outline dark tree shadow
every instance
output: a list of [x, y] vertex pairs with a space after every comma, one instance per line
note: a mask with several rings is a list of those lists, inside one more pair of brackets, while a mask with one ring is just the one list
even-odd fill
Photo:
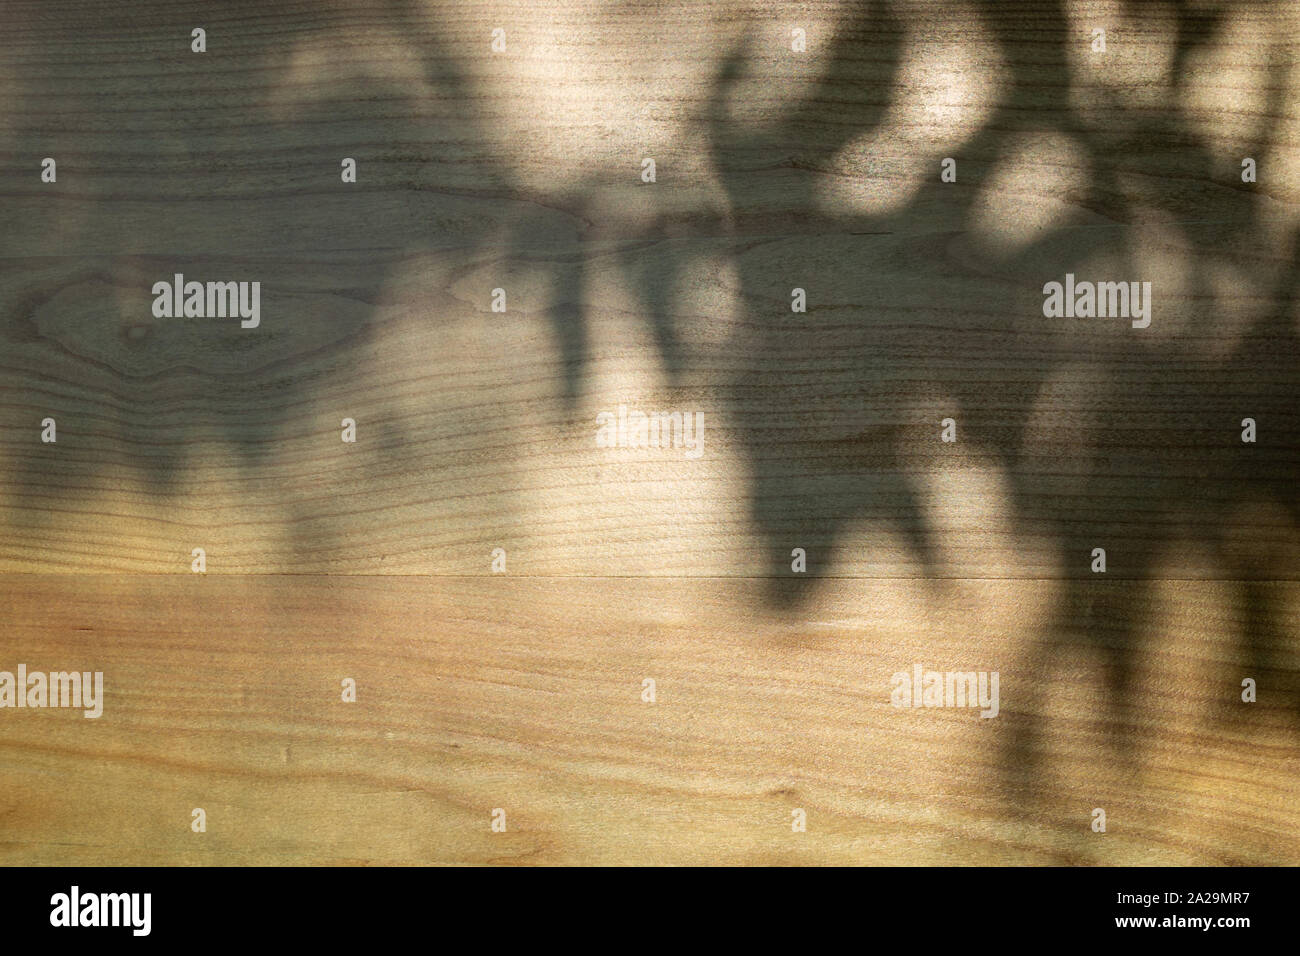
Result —
[[[464, 68], [467, 52], [413, 0], [380, 0], [283, 8], [245, 1], [208, 10], [63, 4], [56, 14], [34, 8], [8, 11], [6, 103], [0, 107], [0, 157], [11, 221], [23, 224], [5, 239], [0, 375], [4, 388], [4, 521], [26, 540], [49, 529], [52, 510], [126, 483], [139, 491], [134, 518], [164, 525], [158, 504], [188, 493], [186, 473], [198, 460], [220, 461], [242, 501], [282, 500], [260, 507], [279, 521], [297, 566], [318, 565], [347, 545], [337, 517], [302, 488], [266, 486], [285, 444], [318, 427], [337, 449], [342, 406], [327, 421], [306, 418], [306, 408], [333, 397], [393, 316], [392, 287], [416, 265], [431, 261], [450, 274], [462, 263], [542, 254], [562, 242], [572, 249], [573, 217], [526, 200], [508, 168], [495, 157]], [[262, 325], [251, 331], [228, 319], [154, 319], [151, 286], [180, 272], [190, 280], [260, 280]], [[432, 440], [421, 422], [396, 416], [358, 423], [369, 440], [352, 473], [378, 497], [408, 470], [411, 446]], [[585, 354], [583, 326], [563, 304], [564, 289], [577, 287], [557, 256], [553, 328], [574, 386]], [[33, 447], [43, 416], [58, 421], [59, 445]], [[177, 544], [159, 540], [159, 550], [188, 555], [190, 534], [177, 527]], [[40, 161], [47, 155], [58, 160], [58, 182], [39, 182]], [[342, 157], [358, 160], [358, 183], [340, 182]], [[207, 31], [207, 53], [190, 52], [191, 29]], [[430, 314], [435, 326], [453, 316]]]
[[[807, 546], [814, 576], [850, 524], [902, 535], [924, 575], [935, 575], [937, 531], [927, 524], [923, 487], [898, 450], [937, 441], [938, 422], [908, 420], [905, 399], [934, 386], [946, 397], [965, 438], [1009, 477], [1017, 538], [1044, 543], [1067, 577], [1056, 621], [1018, 668], [1044, 678], [1062, 665], [1064, 645], [1080, 641], [1103, 660], [1109, 678], [1103, 716], [1113, 727], [1130, 727], [1137, 657], [1150, 642], [1139, 615], [1183, 548], [1211, 555], [1237, 592], [1239, 630], [1233, 637], [1240, 667], [1264, 673], [1298, 719], [1297, 676], [1280, 657], [1282, 616], [1269, 580], [1295, 581], [1300, 568], [1244, 558], [1225, 543], [1224, 532], [1245, 520], [1274, 545], [1286, 529], [1268, 526], [1269, 514], [1297, 522], [1297, 400], [1300, 396], [1295, 323], [1298, 235], [1278, 256], [1236, 167], [1237, 157], [1217, 156], [1179, 106], [1190, 55], [1216, 38], [1226, 9], [1175, 5], [1174, 84], [1157, 109], [1128, 110], [1104, 89], [1090, 91], [1110, 106], [1104, 123], [1078, 113], [1069, 94], [1087, 82], [1073, 72], [1067, 44], [1086, 46], [1058, 3], [1000, 2], [981, 5], [1010, 75], [989, 120], [949, 154], [961, 156], [964, 185], [941, 184], [938, 173], [896, 212], [877, 215], [812, 213], [816, 186], [848, 139], [877, 130], [895, 91], [903, 27], [887, 2], [864, 3], [834, 39], [826, 73], [801, 105], [761, 127], [732, 121], [728, 107], [754, 52], [743, 46], [725, 61], [710, 97], [708, 127], [714, 165], [729, 195], [746, 323], [728, 349], [751, 360], [721, 388], [727, 422], [749, 469], [749, 507], [770, 555], [768, 599], [784, 607], [799, 606], [817, 584], [789, 573], [790, 546]], [[1103, 320], [1047, 320], [1042, 313], [1041, 285], [1111, 254], [1115, 280], [1141, 279], [1145, 254], [1134, 226], [1158, 221], [1193, 262], [1187, 344]], [[1092, 174], [1075, 206], [1087, 212], [1009, 254], [972, 239], [978, 185], [1004, 161], [1013, 135], [1049, 131], [1072, 143]], [[1028, 429], [1037, 398], [1056, 376], [1082, 368], [1087, 370], [1087, 416], [1096, 423], [1083, 448], [1059, 450], [1070, 462], [1032, 444]], [[1225, 361], [1206, 361], [1194, 340], [1222, 334], [1206, 267], [1222, 258], [1251, 276], [1262, 304]], [[1039, 726], [1018, 721], [1002, 760], [1007, 792], [1017, 802], [1038, 784]], [[792, 286], [815, 285], [826, 305], [792, 317], [786, 297]], [[798, 213], [776, 223], [745, 218], [779, 192]], [[667, 289], [689, 266], [685, 244], [679, 257], [663, 256], [652, 288]], [[1270, 115], [1281, 115], [1287, 66], [1270, 59]], [[647, 316], [656, 329], [671, 327], [673, 302], [647, 295]], [[1269, 422], [1269, 437], [1247, 446], [1238, 437], [1243, 417]], [[919, 297], [899, 262], [914, 264], [933, 284]], [[1254, 142], [1243, 147], [1265, 166], [1282, 144]], [[659, 336], [668, 368], [683, 365], [673, 340]], [[1105, 575], [1089, 568], [1094, 546], [1109, 553]], [[1131, 758], [1132, 734], [1120, 732], [1118, 750]]]

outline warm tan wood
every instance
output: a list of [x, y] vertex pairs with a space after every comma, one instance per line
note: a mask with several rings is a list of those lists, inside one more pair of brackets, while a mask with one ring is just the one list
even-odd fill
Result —
[[[1133, 673], [1127, 713], [1109, 707], [1104, 628], [1074, 635], [1050, 655], [1037, 646], [1056, 596], [1048, 583], [953, 582], [939, 603], [915, 583], [839, 581], [825, 583], [814, 614], [754, 614], [758, 587], [745, 581], [496, 578], [56, 576], [0, 578], [7, 656], [38, 666], [76, 660], [105, 671], [106, 704], [98, 721], [63, 711], [5, 713], [4, 863], [434, 862], [1289, 863], [1300, 850], [1293, 720], [1281, 675], [1295, 672], [1300, 588], [1269, 585], [1268, 599], [1284, 610], [1283, 630], [1263, 648], [1260, 703], [1240, 704], [1235, 676], [1244, 673], [1230, 589], [1218, 584], [1118, 585], [1149, 627], [1150, 639], [1125, 662]], [[891, 674], [913, 664], [1000, 669], [1002, 713], [989, 721], [968, 710], [904, 710], [890, 706]], [[345, 675], [358, 680], [358, 703], [340, 703], [338, 686]], [[208, 811], [208, 833], [188, 830], [192, 807]], [[1090, 833], [1091, 810], [1107, 808], [1108, 833]], [[808, 811], [808, 833], [791, 833], [791, 809]], [[490, 833], [490, 812], [506, 809], [508, 832]], [[656, 703], [639, 700], [645, 677], [657, 680]], [[1020, 745], [1038, 760], [1028, 781]]]
[[[103, 666], [113, 705], [102, 720], [0, 710], [1, 842], [7, 862], [1297, 862], [1300, 679], [1295, 646], [1300, 560], [1300, 6], [1290, 2], [1174, 3], [938, 2], [521, 3], [437, 0], [192, 4], [15, 1], [0, 32], [0, 611], [0, 665]], [[916, 663], [1002, 669], [1002, 717], [890, 708], [889, 673]], [[262, 327], [244, 332], [233, 319], [154, 319], [150, 288], [174, 275], [262, 282]], [[1153, 323], [1043, 317], [1042, 284], [1065, 276], [1154, 283]], [[704, 414], [704, 453], [597, 448], [595, 417], [624, 405]], [[206, 804], [214, 823], [205, 836], [188, 833], [188, 809]], [[335, 704], [342, 675], [362, 681], [359, 705]], [[487, 811], [508, 806], [511, 832], [489, 834]], [[1091, 807], [1108, 807], [1110, 833], [1087, 831]], [[639, 703], [641, 677], [660, 680], [660, 703]], [[808, 834], [789, 833], [791, 807], [810, 810]], [[1261, 681], [1257, 705], [1238, 701], [1244, 676]], [[1089, 573], [1092, 548], [1107, 548], [1107, 577]], [[339, 182], [343, 156], [359, 160], [357, 184]], [[208, 30], [208, 53], [188, 52], [194, 26]], [[794, 547], [808, 550], [808, 574], [790, 575]], [[938, 442], [944, 417], [958, 421], [958, 444]], [[790, 313], [791, 288], [807, 289], [808, 313]], [[193, 547], [207, 550], [207, 575], [189, 573]], [[794, 26], [808, 30], [808, 53], [789, 52]], [[39, 180], [44, 156], [58, 158], [58, 183]], [[939, 182], [942, 158], [957, 158], [958, 182]], [[1242, 418], [1257, 419], [1259, 442], [1240, 442]], [[489, 574], [496, 547], [508, 551], [508, 574]], [[1244, 156], [1258, 160], [1259, 182], [1240, 181]], [[357, 444], [339, 441], [343, 417], [357, 420]], [[44, 417], [57, 419], [58, 443], [39, 441]], [[656, 158], [658, 182], [639, 181], [644, 156]], [[495, 26], [507, 29], [507, 53], [489, 52]], [[508, 314], [490, 311], [495, 287], [508, 290]], [[1090, 51], [1092, 28], [1107, 29], [1107, 53]]]

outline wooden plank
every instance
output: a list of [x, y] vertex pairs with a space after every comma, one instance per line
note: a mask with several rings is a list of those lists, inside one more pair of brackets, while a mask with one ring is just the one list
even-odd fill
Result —
[[[7, 575], [0, 579], [6, 666], [95, 668], [104, 672], [104, 714], [95, 720], [67, 710], [8, 711], [0, 751], [4, 766], [5, 863], [465, 863], [507, 862], [1172, 863], [1295, 862], [1300, 809], [1294, 801], [1296, 653], [1300, 592], [1293, 584], [1264, 585], [1254, 599], [1277, 609], [1274, 628], [1255, 634], [1238, 595], [1227, 585], [1111, 583], [1116, 604], [1133, 608], [1134, 631], [1100, 611], [1057, 631], [1058, 586], [1043, 582], [947, 581], [943, 601], [915, 582], [807, 581], [815, 599], [798, 613], [762, 613], [762, 581], [311, 576]], [[962, 708], [895, 708], [890, 677], [919, 663], [932, 670], [998, 670], [1001, 679], [996, 719]], [[1259, 703], [1240, 702], [1239, 674], [1259, 679]], [[192, 808], [207, 810], [207, 833], [190, 832]], [[1107, 833], [1089, 831], [1094, 807], [1107, 809]], [[357, 703], [341, 702], [342, 678], [357, 680]], [[808, 833], [790, 831], [794, 808], [808, 812]], [[491, 833], [490, 813], [505, 808], [508, 831]], [[641, 701], [644, 678], [656, 680], [656, 702]]]

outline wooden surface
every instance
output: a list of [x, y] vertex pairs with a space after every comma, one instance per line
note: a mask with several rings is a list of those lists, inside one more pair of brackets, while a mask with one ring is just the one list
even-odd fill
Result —
[[[85, 1], [8, 4], [0, 48], [0, 613], [0, 669], [103, 670], [105, 715], [0, 709], [0, 860], [7, 863], [1300, 863], [1300, 350], [1300, 7], [1292, 3], [658, 3], [588, 2], [138, 3], [119, 10]], [[1001, 715], [890, 706], [891, 674], [912, 668], [1000, 671]], [[263, 321], [153, 318], [151, 286], [179, 271], [194, 280], [260, 280]], [[1042, 287], [1065, 277], [1153, 283], [1152, 321], [1044, 318]], [[596, 417], [620, 407], [703, 413], [703, 451], [598, 448]], [[340, 182], [341, 158], [357, 158], [358, 183]], [[190, 832], [191, 808], [208, 810], [207, 833]], [[340, 702], [342, 678], [358, 680], [357, 703]], [[791, 28], [807, 30], [807, 53], [790, 52]], [[43, 157], [58, 159], [57, 183], [40, 181]], [[957, 158], [957, 182], [940, 182], [942, 158]], [[1240, 701], [1244, 677], [1259, 682], [1258, 703]], [[807, 573], [791, 573], [791, 549], [807, 550]], [[356, 419], [357, 443], [339, 441], [343, 417]], [[1090, 572], [1094, 547], [1107, 549], [1107, 573]], [[506, 549], [507, 573], [491, 574], [492, 549]], [[807, 290], [808, 312], [790, 312], [794, 287]], [[44, 417], [57, 420], [58, 442], [39, 440]], [[207, 53], [189, 52], [196, 26], [207, 30]], [[807, 810], [807, 833], [791, 832], [792, 809]]]

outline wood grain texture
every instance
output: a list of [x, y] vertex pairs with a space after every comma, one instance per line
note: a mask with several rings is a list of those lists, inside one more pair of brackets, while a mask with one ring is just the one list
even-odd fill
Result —
[[[521, 3], [437, 0], [196, 4], [143, 1], [120, 10], [68, 0], [8, 4], [0, 47], [0, 610], [0, 665], [104, 670], [105, 717], [0, 710], [0, 858], [11, 863], [832, 863], [1298, 863], [1300, 495], [1300, 7], [1293, 3], [937, 2]], [[1001, 671], [1003, 714], [891, 708], [890, 675], [913, 665]], [[179, 272], [192, 280], [260, 280], [263, 323], [153, 317], [151, 286]], [[1065, 277], [1153, 283], [1152, 323], [1044, 317], [1043, 284]], [[702, 451], [599, 448], [596, 415], [624, 407], [703, 414]], [[188, 831], [193, 806], [209, 809], [209, 833]], [[492, 835], [487, 814], [507, 807], [510, 831]], [[1109, 833], [1087, 830], [1095, 806], [1107, 807]], [[338, 702], [345, 676], [360, 682], [356, 705]], [[1242, 678], [1260, 681], [1259, 703], [1240, 702]], [[789, 832], [793, 807], [809, 810], [808, 833]], [[357, 158], [358, 183], [340, 182], [341, 158]], [[490, 574], [492, 549], [507, 550], [508, 574]], [[808, 551], [807, 574], [790, 573], [793, 547]], [[207, 575], [189, 573], [194, 547], [207, 551]], [[807, 53], [790, 52], [791, 28], [807, 30]], [[658, 703], [639, 701], [644, 677], [658, 681]], [[960, 440], [939, 442], [939, 421], [952, 417]], [[1106, 575], [1089, 571], [1094, 547], [1107, 549]], [[45, 156], [58, 159], [57, 183], [39, 179]], [[356, 419], [357, 443], [340, 442], [342, 418]], [[40, 442], [45, 417], [58, 421], [58, 443]], [[189, 52], [196, 26], [207, 29], [207, 53]], [[790, 312], [794, 287], [807, 290], [808, 312]], [[957, 159], [957, 182], [940, 182], [943, 158]]]
[[[1292, 863], [1298, 850], [1293, 715], [1273, 692], [1245, 713], [1221, 664], [1237, 655], [1226, 635], [1238, 624], [1218, 585], [1118, 586], [1149, 623], [1152, 642], [1134, 658], [1129, 698], [1116, 709], [1109, 696], [1111, 660], [1082, 634], [1044, 653], [1039, 638], [1054, 597], [1044, 583], [964, 582], [935, 603], [846, 580], [828, 582], [813, 615], [753, 615], [757, 586], [724, 579], [646, 583], [638, 579], [424, 579], [404, 577], [73, 576], [4, 577], [8, 653], [37, 667], [85, 658], [106, 673], [105, 716], [26, 711], [7, 714], [4, 861], [101, 863], [772, 863]], [[1002, 713], [989, 721], [968, 710], [905, 710], [889, 704], [890, 675], [917, 660], [935, 668], [1000, 669]], [[1300, 590], [1282, 583], [1268, 587], [1292, 635], [1300, 617]], [[356, 705], [337, 702], [341, 676], [359, 681]], [[1105, 836], [1087, 829], [1095, 805], [1109, 809]], [[208, 833], [188, 832], [192, 806], [208, 811]], [[808, 833], [791, 833], [791, 809], [808, 811]], [[488, 814], [506, 809], [508, 832], [491, 834]], [[1295, 646], [1286, 639], [1273, 650], [1295, 671]], [[639, 700], [644, 677], [657, 679], [656, 704]], [[1260, 671], [1261, 686], [1275, 686], [1284, 671]]]

